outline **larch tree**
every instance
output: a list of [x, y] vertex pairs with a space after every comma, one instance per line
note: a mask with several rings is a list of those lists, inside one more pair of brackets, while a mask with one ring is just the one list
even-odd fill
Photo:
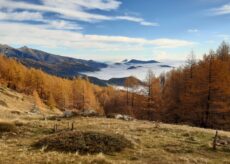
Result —
[[134, 107], [135, 91], [138, 86], [140, 83], [138, 79], [132, 76], [128, 77], [125, 81], [126, 93], [126, 104], [129, 105], [130, 105], [129, 100], [130, 99], [129, 95], [131, 94], [131, 106]]
[[37, 91], [35, 90], [33, 91], [34, 105], [34, 109], [33, 107], [34, 112], [42, 111], [44, 107], [44, 105]]
[[56, 102], [54, 98], [52, 93], [50, 93], [48, 97], [47, 104], [51, 109], [54, 109], [56, 106]]
[[153, 101], [153, 93], [154, 95], [153, 91], [152, 87], [153, 89], [153, 80], [156, 78], [155, 75], [152, 70], [148, 70], [146, 77], [146, 81], [145, 82], [146, 84], [147, 98], [148, 96], [147, 101], [147, 107], [150, 108], [151, 108]]

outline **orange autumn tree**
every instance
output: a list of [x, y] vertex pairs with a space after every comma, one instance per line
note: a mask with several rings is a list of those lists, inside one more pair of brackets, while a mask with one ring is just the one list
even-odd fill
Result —
[[5, 55], [0, 55], [0, 82], [5, 85], [19, 92], [25, 92], [23, 93], [34, 95], [36, 101], [43, 100], [46, 104], [52, 108], [56, 107], [62, 110], [71, 109], [78, 109], [80, 110], [84, 108], [86, 109], [88, 108], [104, 113], [96, 95], [96, 86], [92, 84], [87, 80], [80, 79], [72, 80], [61, 78], [44, 73], [43, 71], [31, 68], [27, 68], [15, 60], [14, 59], [10, 59], [4, 56]]
[[229, 101], [230, 95], [230, 75], [230, 60], [229, 46], [225, 43], [223, 43], [217, 51], [210, 51], [210, 53], [204, 56], [202, 60], [196, 62], [195, 60], [190, 59], [187, 65], [172, 71], [166, 75], [166, 78], [163, 90], [163, 101], [164, 116], [165, 116], [164, 120], [168, 121], [179, 122], [188, 122], [199, 126], [206, 127], [218, 127], [225, 128], [230, 121], [230, 105]]
[[44, 104], [41, 99], [37, 91], [35, 90], [33, 91], [33, 95], [34, 103], [33, 112], [39, 112], [43, 110], [44, 108]]
[[140, 83], [138, 79], [132, 76], [128, 77], [125, 81], [126, 93], [126, 105], [129, 105], [127, 106], [131, 105], [133, 108], [135, 101], [134, 103], [135, 99], [135, 93], [136, 89]]

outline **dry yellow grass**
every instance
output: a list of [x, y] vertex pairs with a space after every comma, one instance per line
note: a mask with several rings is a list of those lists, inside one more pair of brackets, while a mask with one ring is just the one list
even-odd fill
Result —
[[[0, 163], [79, 163], [89, 163], [93, 161], [96, 163], [215, 163], [229, 163], [230, 159], [230, 151], [223, 149], [219, 147], [217, 151], [212, 151], [212, 138], [214, 135], [214, 130], [208, 130], [183, 126], [161, 124], [160, 128], [156, 128], [153, 122], [137, 121], [127, 122], [118, 120], [99, 118], [77, 118], [73, 120], [64, 120], [59, 122], [49, 121], [33, 120], [23, 126], [17, 128], [17, 135], [13, 136], [4, 135], [0, 140]], [[107, 155], [102, 154], [98, 155], [80, 155], [77, 153], [64, 153], [52, 151], [50, 152], [43, 151], [46, 149], [34, 149], [31, 145], [38, 140], [52, 133], [53, 125], [57, 122], [59, 130], [67, 130], [69, 121], [74, 121], [76, 130], [85, 131], [93, 131], [104, 132], [114, 134], [119, 134], [124, 136], [134, 144], [134, 148], [129, 148], [119, 153], [115, 153]], [[230, 132], [220, 132], [220, 135], [230, 136]]]
[[[16, 119], [27, 118], [31, 119], [31, 117], [37, 117], [37, 115], [30, 112], [33, 110], [35, 103], [33, 98], [34, 97], [19, 93], [18, 93], [14, 91], [7, 88], [3, 87], [0, 86], [0, 101], [1, 101], [7, 104], [7, 106], [4, 106], [0, 104], [0, 110], [1, 114], [0, 118], [5, 119]], [[44, 115], [55, 114], [59, 114], [61, 113], [60, 110], [59, 110], [55, 108], [52, 110], [48, 109], [45, 105], [44, 108], [41, 109], [40, 114], [44, 116]]]
[[[212, 150], [212, 142], [215, 131], [210, 129], [204, 129], [186, 126], [164, 124], [160, 123], [157, 127], [154, 122], [142, 121], [132, 121], [128, 122], [119, 120], [102, 118], [81, 118], [69, 119], [58, 121], [44, 120], [42, 115], [28, 113], [30, 105], [25, 105], [26, 104], [32, 104], [29, 99], [24, 99], [24, 107], [20, 115], [11, 113], [12, 109], [4, 108], [0, 108], [1, 113], [0, 118], [9, 120], [12, 124], [21, 126], [16, 126], [16, 131], [12, 132], [0, 133], [0, 164], [28, 164], [38, 163], [42, 164], [46, 163], [53, 164], [85, 163], [104, 164], [110, 163], [119, 164], [150, 164], [154, 163], [158, 164], [191, 163], [204, 164], [208, 163], [213, 164], [230, 163], [230, 149], [218, 147], [216, 152]], [[40, 139], [53, 133], [53, 128], [56, 123], [58, 126], [58, 130], [68, 130], [70, 122], [74, 122], [75, 130], [84, 131], [94, 131], [103, 133], [118, 134], [123, 136], [134, 144], [133, 148], [127, 148], [121, 152], [109, 154], [81, 155], [78, 152], [74, 153], [66, 153], [51, 151], [46, 153], [45, 148], [36, 149], [31, 146]], [[12, 104], [10, 98], [5, 97], [9, 106], [21, 111], [21, 107], [17, 109], [17, 102], [13, 102], [16, 104]], [[221, 135], [230, 137], [230, 132], [220, 131], [219, 134]]]

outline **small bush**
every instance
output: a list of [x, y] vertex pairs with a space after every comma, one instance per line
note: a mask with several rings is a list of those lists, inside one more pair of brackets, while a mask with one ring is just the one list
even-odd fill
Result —
[[16, 130], [15, 129], [15, 124], [12, 122], [1, 120], [0, 121], [0, 133], [3, 132], [8, 132]]
[[106, 154], [115, 152], [119, 152], [123, 150], [124, 148], [132, 146], [131, 142], [122, 136], [113, 134], [107, 134], [96, 132], [85, 132], [73, 131], [69, 131], [67, 132], [62, 132], [48, 136], [40, 140], [33, 145], [34, 147], [39, 148], [46, 147], [46, 150], [56, 151], [67, 152], [78, 152], [81, 154], [92, 154], [101, 153], [101, 152]]

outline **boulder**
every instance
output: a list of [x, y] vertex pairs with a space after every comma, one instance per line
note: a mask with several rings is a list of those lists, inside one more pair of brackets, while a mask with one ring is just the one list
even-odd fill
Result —
[[79, 115], [80, 114], [76, 111], [70, 110], [65, 110], [63, 113], [62, 117], [65, 118], [69, 118], [74, 117]]
[[135, 119], [134, 118], [128, 115], [116, 114], [112, 113], [114, 114], [109, 114], [108, 113], [107, 118], [113, 118], [127, 121], [131, 121]]
[[99, 116], [99, 113], [92, 109], [84, 109], [86, 110], [81, 110], [79, 113], [80, 116], [89, 117], [94, 117]]

